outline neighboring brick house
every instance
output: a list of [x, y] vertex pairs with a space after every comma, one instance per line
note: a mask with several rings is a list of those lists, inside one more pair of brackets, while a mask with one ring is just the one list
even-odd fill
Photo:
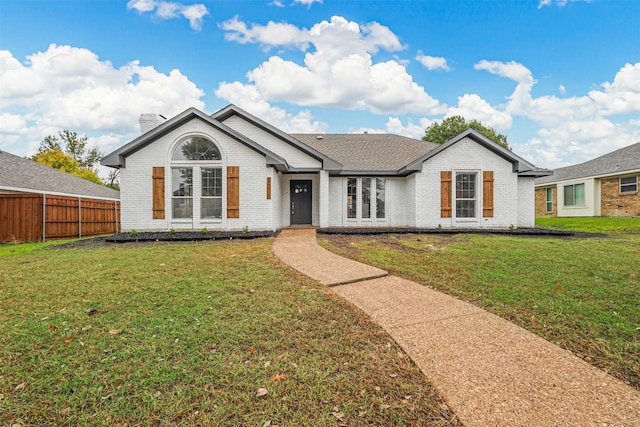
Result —
[[535, 190], [536, 217], [573, 217], [588, 216], [623, 217], [640, 216], [640, 195], [638, 188], [640, 177], [640, 142], [626, 147], [583, 163], [554, 170], [552, 176], [541, 177], [536, 179]]
[[366, 226], [370, 227], [403, 226], [434, 228], [501, 228], [534, 226], [534, 178], [549, 174], [473, 130], [469, 130], [441, 145], [394, 135], [366, 134], [341, 134], [289, 135], [232, 104], [211, 115], [192, 108], [168, 120], [161, 116], [144, 114], [141, 118], [142, 135], [102, 159], [103, 165], [120, 169], [123, 230], [235, 229], [270, 230], [301, 224], [322, 227]]

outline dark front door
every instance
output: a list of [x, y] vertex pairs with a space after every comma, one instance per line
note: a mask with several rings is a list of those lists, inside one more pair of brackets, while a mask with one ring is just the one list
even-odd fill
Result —
[[312, 180], [292, 180], [290, 183], [290, 225], [303, 224], [312, 224]]

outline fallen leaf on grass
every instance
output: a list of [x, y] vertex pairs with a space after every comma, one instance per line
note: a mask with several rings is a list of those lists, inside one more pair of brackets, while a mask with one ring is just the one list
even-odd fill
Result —
[[57, 328], [57, 326], [53, 324], [50, 324], [49, 327], [50, 330], [56, 330]]
[[97, 309], [90, 309], [87, 313], [88, 316], [92, 316], [96, 314], [97, 313]]
[[260, 397], [264, 396], [268, 394], [268, 390], [265, 388], [258, 388], [256, 393], [256, 397]]
[[270, 379], [275, 382], [280, 381], [286, 378], [286, 374], [282, 373], [280, 373], [275, 375]]
[[328, 296], [326, 297], [330, 299], [334, 298], [334, 294], [329, 293], [325, 295]]
[[14, 391], [18, 391], [24, 389], [26, 386], [26, 382], [23, 382], [21, 383], [17, 386], [15, 387]]
[[250, 353], [253, 354], [255, 354], [256, 351], [254, 347], [251, 347], [250, 349]]
[[64, 341], [65, 345], [67, 343], [69, 343], [75, 338], [72, 336], [70, 336], [66, 338], [65, 337]]
[[340, 412], [332, 412], [331, 414], [339, 420], [342, 421], [344, 417], [344, 413]]
[[91, 326], [89, 325], [82, 328], [83, 333], [84, 332], [85, 332], [91, 329]]
[[120, 334], [122, 331], [118, 329], [113, 329], [109, 331], [109, 334], [112, 335]]

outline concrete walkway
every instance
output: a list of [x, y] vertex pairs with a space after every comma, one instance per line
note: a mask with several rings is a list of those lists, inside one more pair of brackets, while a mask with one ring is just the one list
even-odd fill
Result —
[[509, 322], [472, 305], [413, 282], [389, 275], [382, 270], [335, 255], [318, 246], [314, 229], [286, 229], [279, 234], [272, 247], [274, 254], [286, 264], [327, 286], [362, 310], [383, 327], [414, 361], [436, 387], [465, 426], [640, 426], [640, 393], [632, 388], [557, 346]]

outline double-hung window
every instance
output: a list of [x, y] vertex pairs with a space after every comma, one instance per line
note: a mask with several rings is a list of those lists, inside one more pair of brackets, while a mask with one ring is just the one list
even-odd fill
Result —
[[584, 182], [579, 184], [565, 185], [564, 188], [564, 206], [585, 206], [585, 186]]
[[634, 193], [638, 191], [638, 181], [637, 176], [634, 176], [630, 177], [626, 177], [620, 178], [620, 193]]
[[456, 173], [455, 182], [456, 212], [456, 218], [476, 218], [477, 214], [476, 203], [477, 205], [477, 173], [473, 172], [461, 172]]

